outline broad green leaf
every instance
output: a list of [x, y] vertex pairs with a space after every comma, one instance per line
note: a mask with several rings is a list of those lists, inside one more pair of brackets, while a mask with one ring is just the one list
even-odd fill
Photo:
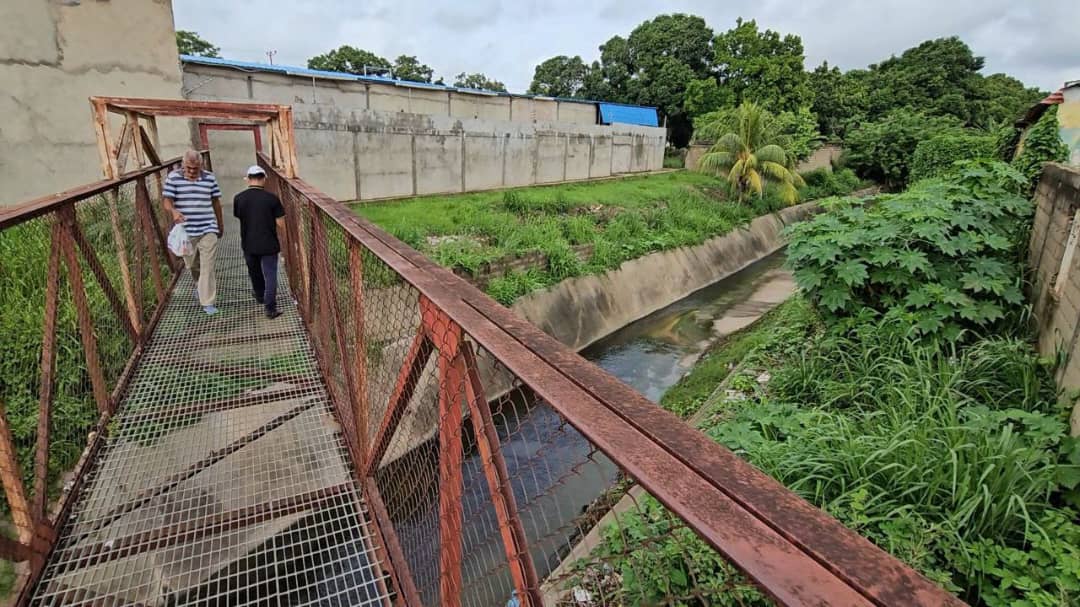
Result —
[[860, 285], [864, 283], [868, 277], [866, 265], [860, 261], [856, 260], [849, 260], [837, 266], [836, 271], [837, 277], [850, 287]]

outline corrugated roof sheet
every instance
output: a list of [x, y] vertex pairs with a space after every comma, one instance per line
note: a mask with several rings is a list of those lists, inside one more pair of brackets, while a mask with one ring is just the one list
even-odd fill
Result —
[[635, 106], [611, 103], [599, 102], [599, 107], [602, 124], [620, 123], [655, 127], [659, 126], [656, 108], [641, 106]]

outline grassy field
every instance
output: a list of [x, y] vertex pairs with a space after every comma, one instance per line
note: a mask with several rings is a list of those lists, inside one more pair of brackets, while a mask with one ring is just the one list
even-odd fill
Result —
[[[536, 251], [544, 253], [549, 261], [547, 268], [515, 273], [491, 281], [487, 291], [506, 304], [526, 293], [576, 275], [605, 271], [619, 266], [622, 262], [658, 250], [698, 244], [711, 237], [728, 232], [751, 219], [780, 207], [770, 196], [745, 206], [725, 198], [723, 181], [693, 172], [682, 171], [585, 183], [576, 183], [457, 195], [420, 197], [403, 201], [355, 204], [353, 209], [445, 266], [473, 273], [493, 260]], [[592, 255], [583, 261], [571, 250], [575, 245], [593, 245]]]

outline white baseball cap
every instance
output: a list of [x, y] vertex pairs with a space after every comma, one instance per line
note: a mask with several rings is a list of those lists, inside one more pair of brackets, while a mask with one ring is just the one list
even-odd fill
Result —
[[251, 177], [265, 177], [266, 174], [263, 168], [258, 165], [251, 165], [247, 170], [246, 176]]

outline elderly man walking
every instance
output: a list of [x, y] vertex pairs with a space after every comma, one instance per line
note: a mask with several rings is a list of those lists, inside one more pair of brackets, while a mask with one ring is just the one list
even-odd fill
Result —
[[201, 155], [193, 150], [188, 150], [183, 157], [181, 169], [169, 173], [163, 187], [163, 197], [166, 211], [175, 223], [182, 223], [194, 250], [193, 254], [184, 256], [184, 260], [196, 284], [196, 296], [204, 311], [209, 315], [217, 313], [216, 302], [216, 282], [214, 268], [214, 259], [218, 242], [223, 232], [221, 191], [214, 174], [203, 169]]

